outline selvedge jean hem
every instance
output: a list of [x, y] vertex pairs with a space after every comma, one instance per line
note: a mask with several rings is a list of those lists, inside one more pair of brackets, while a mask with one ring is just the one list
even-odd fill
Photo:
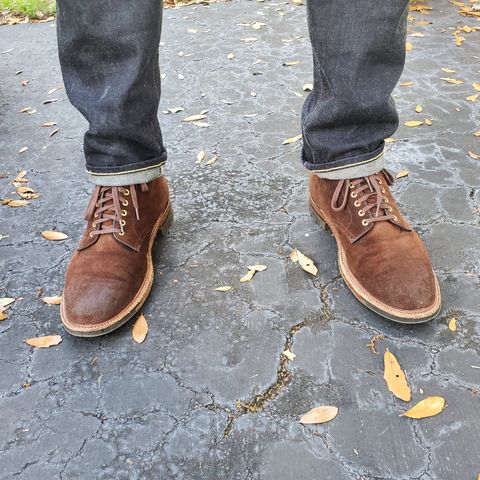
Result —
[[353, 179], [371, 175], [376, 173], [385, 168], [384, 151], [384, 145], [371, 152], [351, 158], [343, 159], [331, 163], [325, 168], [318, 169], [319, 164], [313, 164], [306, 161], [302, 158], [304, 164], [307, 169], [319, 177], [332, 180], [339, 179]]
[[86, 170], [90, 180], [96, 185], [107, 186], [121, 186], [147, 183], [163, 175], [166, 161], [166, 159], [163, 159], [156, 164], [124, 171], [118, 172], [102, 173]]

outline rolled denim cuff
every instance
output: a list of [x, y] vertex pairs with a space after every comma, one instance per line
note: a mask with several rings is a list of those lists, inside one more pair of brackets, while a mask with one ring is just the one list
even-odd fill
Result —
[[385, 168], [384, 154], [383, 150], [381, 153], [368, 160], [349, 165], [320, 170], [311, 170], [311, 172], [321, 178], [332, 180], [354, 179], [371, 175], [376, 173]]
[[164, 173], [165, 162], [161, 163], [161, 164], [129, 171], [125, 172], [109, 173], [98, 173], [87, 171], [90, 179], [94, 184], [104, 186], [121, 186], [147, 183], [163, 175]]

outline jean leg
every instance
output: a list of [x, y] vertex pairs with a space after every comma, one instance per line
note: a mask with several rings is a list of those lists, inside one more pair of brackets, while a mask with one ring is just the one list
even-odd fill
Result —
[[385, 0], [378, 2], [371, 0], [307, 0], [307, 10], [314, 65], [314, 88], [307, 98], [302, 113], [302, 125], [304, 140], [302, 159], [307, 169], [327, 178], [354, 178], [352, 168], [363, 174], [372, 174], [383, 168], [383, 157], [384, 139], [392, 135], [398, 127], [398, 115], [391, 94], [403, 70], [405, 58], [406, 24], [408, 9], [408, 0]]
[[122, 0], [83, 0], [79, 2], [71, 0], [57, 0], [57, 30], [59, 55], [66, 92], [72, 104], [82, 113], [90, 124], [84, 138], [84, 148], [87, 170], [95, 183], [106, 185], [139, 183], [150, 180], [161, 174], [162, 167], [167, 159], [157, 115], [161, 89], [158, 56], [162, 19], [162, 0], [137, 0], [130, 2]]

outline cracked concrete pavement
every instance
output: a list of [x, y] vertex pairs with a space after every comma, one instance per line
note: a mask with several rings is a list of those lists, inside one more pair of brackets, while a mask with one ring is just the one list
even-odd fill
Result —
[[[479, 82], [479, 31], [468, 35], [463, 47], [456, 47], [449, 28], [478, 22], [460, 17], [455, 6], [444, 0], [437, 0], [429, 17], [414, 13], [417, 20], [431, 19], [432, 25], [410, 25], [426, 37], [414, 37], [402, 81], [415, 81], [411, 87], [398, 87], [395, 94], [402, 121], [417, 118], [415, 104], [425, 106], [421, 118], [432, 118], [432, 127], [400, 128], [387, 154], [390, 169], [411, 171], [393, 187], [402, 208], [424, 238], [438, 272], [445, 304], [438, 319], [417, 327], [394, 325], [359, 305], [339, 277], [334, 239], [314, 223], [306, 207], [306, 176], [299, 162], [300, 143], [282, 147], [281, 142], [300, 133], [300, 112], [303, 99], [294, 94], [313, 78], [304, 7], [283, 3], [236, 1], [166, 10], [161, 50], [163, 97], [159, 114], [169, 153], [167, 174], [172, 186], [175, 221], [168, 235], [155, 243], [156, 279], [152, 293], [143, 310], [151, 329], [145, 344], [137, 345], [130, 339], [131, 323], [103, 339], [74, 339], [62, 331], [56, 306], [43, 305], [34, 292], [40, 286], [46, 295], [61, 294], [64, 269], [83, 227], [83, 213], [91, 188], [84, 174], [81, 145], [85, 122], [67, 101], [64, 90], [48, 91], [61, 83], [53, 23], [0, 27], [0, 51], [15, 49], [0, 55], [0, 119], [1, 197], [11, 196], [11, 181], [22, 168], [41, 197], [22, 208], [1, 207], [0, 242], [0, 296], [19, 297], [0, 326], [0, 479], [238, 479], [475, 480], [480, 472], [480, 361], [479, 230], [480, 163], [466, 156], [468, 150], [479, 152], [479, 102], [466, 102], [473, 81]], [[383, 379], [383, 358], [366, 347], [375, 334], [384, 336], [377, 349], [393, 351], [406, 371], [416, 402], [427, 395], [444, 395], [449, 406], [438, 417], [417, 421], [399, 417], [408, 405], [389, 394]], [[327, 425], [301, 427], [299, 415], [322, 403], [339, 406], [339, 416]], [[293, 247], [312, 257], [320, 271], [313, 279], [287, 258]], [[22, 343], [26, 337], [62, 333], [63, 343], [49, 349], [35, 350]], [[179, 121], [185, 116], [208, 108], [210, 128], [199, 128]], [[251, 262], [268, 266], [248, 284], [237, 283]], [[203, 148], [220, 158], [212, 167], [196, 165], [196, 153]], [[70, 239], [57, 243], [45, 241], [38, 233], [46, 229], [66, 232]], [[464, 85], [446, 85], [441, 67], [456, 69]], [[51, 138], [41, 122], [56, 121], [61, 131]], [[258, 30], [239, 24], [256, 20], [268, 24]], [[167, 115], [160, 111], [182, 105], [186, 112]], [[213, 292], [219, 285], [235, 285], [232, 293]], [[459, 331], [451, 333], [446, 323], [455, 315]], [[281, 354], [287, 347], [297, 355], [291, 362]], [[18, 113], [28, 105], [38, 110], [32, 115]], [[285, 60], [299, 60], [298, 66], [282, 67]], [[49, 96], [59, 101], [42, 105]], [[256, 36], [254, 44], [241, 41]], [[22, 145], [30, 149], [19, 156]]]

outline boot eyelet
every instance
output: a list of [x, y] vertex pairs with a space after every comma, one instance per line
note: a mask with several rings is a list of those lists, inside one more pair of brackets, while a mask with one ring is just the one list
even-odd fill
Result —
[[355, 201], [354, 204], [355, 207], [360, 207], [361, 204], [357, 201]]
[[351, 195], [352, 198], [356, 198], [357, 196], [358, 195], [354, 192], [352, 192]]
[[398, 220], [397, 216], [394, 215], [393, 220], [396, 221]]
[[364, 226], [368, 226], [369, 224], [369, 222], [365, 219], [363, 220], [362, 221], [362, 225]]
[[378, 182], [381, 186], [382, 184], [382, 180], [379, 179]]
[[360, 210], [358, 213], [359, 216], [362, 217], [366, 214], [365, 213], [363, 210]]
[[128, 206], [129, 202], [128, 204], [128, 200], [124, 200], [126, 201], [122, 202], [123, 207], [124, 206]]
[[381, 192], [384, 193], [386, 193], [385, 189], [382, 188]]
[[96, 227], [96, 223], [94, 221], [92, 224], [92, 228], [95, 228]]
[[388, 206], [387, 208], [391, 213], [393, 210], [394, 209], [390, 206]]
[[126, 225], [126, 222], [124, 220], [120, 220], [120, 224], [122, 227]]
[[389, 201], [387, 197], [384, 198], [385, 203], [389, 203]]
[[123, 209], [121, 211], [121, 215], [123, 216], [127, 216], [127, 211]]
[[130, 194], [130, 190], [127, 188], [125, 191], [124, 195], [127, 196]]
[[94, 205], [98, 208], [100, 207], [100, 204], [98, 202]]
[[93, 238], [93, 232], [90, 232], [89, 235], [90, 238]]
[[98, 218], [98, 213], [95, 213], [94, 216], [94, 218]]
[[353, 183], [350, 183], [349, 186], [350, 189], [353, 189], [354, 187]]
[[122, 236], [126, 233], [123, 231], [119, 232], [118, 233], [119, 236]]

